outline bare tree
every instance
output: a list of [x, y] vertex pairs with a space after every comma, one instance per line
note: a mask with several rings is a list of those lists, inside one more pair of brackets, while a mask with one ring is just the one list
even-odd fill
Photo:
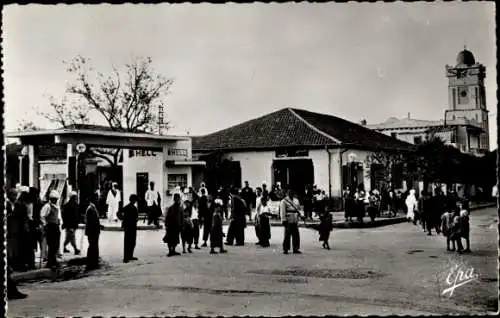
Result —
[[41, 129], [35, 125], [32, 121], [26, 120], [20, 120], [22, 121], [18, 121], [18, 125], [17, 130], [20, 131], [35, 131]]
[[[161, 126], [165, 131], [160, 130], [156, 133], [162, 133], [169, 129], [168, 123], [158, 123], [158, 109], [163, 106], [173, 81], [155, 72], [152, 68], [152, 61], [150, 57], [133, 59], [132, 63], [126, 64], [122, 72], [113, 66], [110, 74], [105, 75], [100, 72], [95, 72], [88, 58], [79, 56], [69, 62], [65, 62], [68, 72], [76, 77], [74, 81], [69, 84], [66, 91], [68, 95], [60, 102], [55, 102], [53, 97], [50, 102], [51, 109], [50, 113], [41, 113], [44, 117], [59, 124], [63, 127], [68, 127], [75, 124], [89, 124], [90, 114], [97, 114], [113, 131], [154, 133]], [[96, 156], [105, 159], [113, 166], [117, 166], [121, 149], [107, 149], [92, 147], [90, 151]], [[67, 99], [71, 97], [71, 103]]]

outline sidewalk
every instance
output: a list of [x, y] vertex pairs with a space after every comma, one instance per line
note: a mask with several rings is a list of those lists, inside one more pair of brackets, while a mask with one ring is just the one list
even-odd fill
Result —
[[[370, 223], [370, 218], [366, 216], [363, 220], [363, 225], [355, 221], [346, 223], [344, 217], [344, 211], [332, 212], [334, 228], [349, 228], [372, 227], [377, 227], [395, 224], [407, 221], [402, 212], [395, 217], [389, 217], [383, 212], [380, 218], [376, 218], [374, 223]], [[106, 219], [101, 219], [101, 223], [104, 227], [104, 231], [122, 231], [121, 225], [121, 221], [117, 222], [111, 222]], [[471, 203], [471, 211], [495, 206], [497, 203], [492, 202], [488, 203]], [[153, 230], [151, 231], [159, 230], [153, 225], [149, 225], [141, 219], [140, 219], [137, 225], [137, 230]], [[309, 228], [319, 224], [319, 219], [315, 218], [312, 220], [303, 221], [299, 222], [299, 227], [305, 227]], [[271, 220], [270, 222], [271, 226], [281, 226], [281, 221], [277, 220]], [[251, 221], [247, 221], [247, 226], [253, 226], [255, 222]], [[223, 224], [226, 225], [230, 222], [224, 219]], [[79, 228], [84, 230], [84, 225], [80, 224]], [[162, 225], [160, 230], [164, 229]], [[160, 224], [163, 223], [161, 220]]]
[[[35, 269], [24, 272], [15, 272], [10, 275], [12, 279], [17, 282], [22, 282], [34, 280], [46, 279], [50, 279], [54, 280], [58, 278], [64, 277], [66, 272], [72, 270], [71, 267], [77, 265], [83, 265], [86, 261], [86, 256], [76, 255], [67, 253], [63, 255], [63, 257], [59, 259], [60, 266], [57, 270], [53, 271], [54, 270], [44, 267]], [[36, 265], [38, 268], [39, 264], [39, 260]]]

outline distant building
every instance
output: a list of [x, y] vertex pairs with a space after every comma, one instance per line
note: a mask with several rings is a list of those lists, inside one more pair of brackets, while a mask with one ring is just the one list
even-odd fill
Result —
[[410, 112], [407, 118], [400, 119], [392, 117], [382, 123], [366, 126], [369, 128], [401, 140], [415, 144], [419, 144], [432, 136], [440, 137], [446, 143], [454, 146], [466, 154], [483, 155], [489, 151], [489, 133], [488, 112], [486, 105], [484, 79], [486, 75], [486, 68], [481, 64], [476, 62], [472, 52], [465, 49], [458, 54], [456, 66], [446, 66], [446, 75], [448, 79], [448, 108], [444, 113], [443, 119], [434, 121], [414, 119], [410, 117]]
[[[363, 184], [366, 190], [381, 187], [380, 166], [370, 161], [371, 154], [383, 151], [404, 152], [413, 149], [412, 145], [376, 132], [362, 126], [334, 116], [291, 108], [285, 108], [235, 126], [207, 135], [193, 138], [193, 156], [201, 156], [218, 152], [232, 164], [227, 170], [232, 170], [231, 185], [240, 188], [245, 180], [253, 187], [261, 186], [263, 181], [269, 186], [280, 182], [285, 188], [294, 189], [300, 193], [304, 191], [305, 186], [315, 184], [331, 197], [339, 197], [343, 188]], [[403, 180], [395, 172], [393, 183], [395, 187], [403, 187]], [[198, 180], [211, 181], [199, 175]]]

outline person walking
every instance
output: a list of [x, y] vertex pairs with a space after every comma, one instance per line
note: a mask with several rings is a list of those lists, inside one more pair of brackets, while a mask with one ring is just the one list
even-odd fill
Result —
[[86, 210], [85, 217], [85, 234], [88, 240], [87, 261], [86, 271], [94, 270], [99, 268], [99, 239], [100, 233], [103, 227], [100, 223], [99, 213], [96, 207], [97, 201], [98, 199], [95, 193], [91, 195], [88, 206]]
[[255, 200], [255, 194], [253, 190], [249, 185], [249, 184], [248, 180], [244, 182], [245, 186], [242, 188], [241, 193], [241, 197], [244, 201], [247, 207], [247, 214], [249, 217], [250, 222], [252, 218], [252, 217], [251, 213], [254, 206]]
[[181, 233], [182, 247], [183, 253], [186, 253], [186, 243], [188, 247], [187, 249], [188, 253], [192, 253], [191, 246], [193, 243], [193, 226], [191, 218], [192, 210], [192, 206], [191, 201], [187, 200], [184, 202], [183, 213], [183, 218], [182, 222]]
[[470, 220], [468, 208], [466, 203], [462, 201], [458, 203], [458, 206], [460, 210], [459, 214], [460, 228], [460, 234], [461, 238], [465, 239], [466, 243], [466, 248], [462, 251], [466, 253], [471, 253], [470, 244]]
[[330, 212], [324, 211], [318, 216], [320, 217], [319, 234], [319, 241], [322, 241], [323, 243], [322, 245], [324, 249], [330, 250], [329, 242], [330, 234], [333, 229], [333, 221], [332, 216]]
[[123, 262], [126, 263], [133, 261], [138, 260], [138, 258], [134, 256], [134, 250], [136, 245], [137, 233], [137, 225], [139, 212], [138, 209], [138, 197], [135, 193], [129, 196], [129, 203], [123, 208], [122, 219], [122, 227], [124, 231], [124, 255]]
[[293, 252], [295, 254], [301, 254], [300, 249], [300, 235], [298, 227], [298, 222], [301, 215], [299, 208], [293, 201], [293, 195], [290, 189], [287, 193], [285, 198], [281, 201], [280, 206], [280, 210], [282, 223], [284, 227], [284, 231], [283, 250], [284, 254], [288, 254], [290, 247], [290, 239], [292, 240]]
[[236, 240], [236, 246], [244, 246], [244, 233], [246, 225], [246, 212], [247, 208], [245, 203], [238, 193], [236, 189], [232, 189], [231, 192], [231, 219], [227, 235], [227, 245], [233, 245], [233, 241]]
[[41, 219], [44, 225], [48, 248], [48, 257], [47, 268], [51, 268], [58, 267], [57, 256], [59, 250], [60, 244], [60, 234], [61, 215], [59, 206], [57, 204], [60, 197], [58, 191], [52, 190], [49, 195], [49, 202], [42, 207], [41, 215]]
[[167, 256], [169, 257], [179, 255], [181, 254], [175, 251], [176, 247], [179, 243], [180, 231], [181, 231], [183, 215], [183, 208], [181, 202], [181, 196], [179, 193], [175, 193], [173, 198], [174, 202], [167, 210], [165, 217], [165, 227], [166, 231], [165, 240], [168, 246], [169, 252]]
[[199, 210], [198, 205], [199, 199], [193, 202], [192, 207], [191, 215], [192, 227], [192, 231], [194, 247], [196, 249], [200, 249], [199, 245], [198, 247], [200, 235], [200, 229]]
[[158, 230], [159, 227], [160, 229], [159, 218], [161, 215], [161, 196], [159, 192], [155, 188], [155, 183], [151, 180], [148, 191], [145, 194], [145, 198], [147, 209], [148, 225], [154, 224]]
[[256, 245], [260, 245], [261, 244], [260, 239], [260, 218], [259, 216], [261, 212], [262, 206], [262, 198], [263, 200], [262, 193], [262, 189], [259, 187], [257, 187], [256, 190], [255, 208], [254, 221], [254, 227], [256, 236], [258, 240], [256, 244]]
[[369, 194], [369, 202], [367, 210], [372, 224], [375, 222], [375, 219], [377, 215], [378, 199], [375, 194], [374, 191], [370, 191]]
[[18, 195], [16, 187], [7, 192], [6, 206], [7, 222], [7, 234], [6, 232], [7, 244], [6, 246], [7, 250], [7, 256], [10, 264], [14, 270], [20, 270], [22, 262], [21, 261], [19, 244], [21, 235], [22, 225], [22, 218], [18, 217], [20, 211], [15, 208]]
[[424, 231], [427, 231], [427, 235], [432, 236], [431, 230], [435, 227], [434, 206], [434, 202], [433, 198], [429, 196], [429, 193], [425, 190], [423, 190], [419, 203], [420, 206], [419, 209], [422, 212], [420, 213], [422, 220], [422, 227]]
[[304, 200], [304, 210], [305, 218], [308, 219], [312, 219], [313, 203], [314, 199], [314, 195], [313, 190], [311, 185], [307, 185], [305, 189]]
[[198, 201], [198, 211], [201, 218], [201, 223], [203, 226], [203, 242], [202, 247], [207, 247], [207, 242], [211, 232], [213, 211], [209, 208], [213, 208], [208, 198], [206, 189], [201, 188], [200, 193], [200, 197]]
[[416, 225], [416, 221], [415, 212], [417, 209], [417, 205], [418, 203], [415, 194], [415, 190], [411, 189], [405, 201], [407, 209], [407, 216], [406, 216], [408, 220], [409, 221], [413, 222], [414, 225]]
[[270, 245], [271, 232], [270, 223], [269, 219], [272, 215], [270, 208], [268, 204], [268, 197], [262, 197], [261, 200], [260, 210], [258, 215], [259, 221], [259, 234], [258, 238], [259, 240], [260, 246], [265, 247], [269, 247]]
[[[441, 230], [443, 234], [446, 238], [447, 251], [454, 251], [456, 250], [455, 246], [455, 242], [452, 238], [451, 235], [453, 224], [453, 213], [449, 212], [450, 211], [445, 211], [441, 218]], [[452, 249], [451, 247], [450, 249], [450, 241], [453, 245]]]
[[34, 236], [31, 231], [32, 215], [33, 211], [32, 206], [30, 203], [29, 188], [23, 185], [20, 189], [20, 194], [14, 206], [14, 214], [18, 228], [17, 235], [18, 250], [16, 253], [18, 257], [17, 263], [21, 271], [29, 270], [34, 268], [34, 250], [35, 246], [33, 243], [33, 238]]
[[106, 203], [108, 206], [108, 220], [111, 222], [118, 222], [117, 213], [120, 207], [121, 198], [121, 194], [117, 183], [113, 183], [112, 187], [109, 191], [107, 196]]
[[61, 228], [65, 230], [65, 240], [63, 246], [63, 253], [69, 253], [69, 250], [66, 248], [69, 243], [73, 247], [75, 255], [79, 255], [80, 251], [77, 247], [75, 234], [78, 227], [79, 219], [78, 210], [77, 193], [73, 191], [69, 194], [69, 201], [63, 206], [62, 213], [62, 219], [63, 223]]
[[364, 189], [363, 185], [360, 185], [355, 195], [355, 206], [356, 216], [359, 223], [363, 223], [363, 219], [365, 215], [365, 204], [367, 200], [367, 195]]

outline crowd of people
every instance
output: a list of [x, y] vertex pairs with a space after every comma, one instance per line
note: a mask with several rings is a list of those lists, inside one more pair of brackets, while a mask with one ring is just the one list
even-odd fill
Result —
[[[447, 251], [456, 251], [459, 253], [470, 253], [470, 217], [469, 219], [470, 210], [469, 201], [464, 198], [459, 198], [456, 192], [451, 188], [446, 195], [439, 187], [432, 194], [424, 190], [419, 198], [416, 197], [416, 191], [412, 189], [406, 199], [408, 221], [415, 225], [420, 224], [427, 235], [432, 235], [432, 229], [446, 237], [447, 247]], [[462, 239], [465, 239], [466, 245], [466, 249], [463, 248]], [[452, 247], [450, 249], [450, 243], [452, 243]]]
[[[173, 203], [165, 208], [164, 221], [166, 231], [163, 241], [168, 247], [168, 257], [182, 255], [175, 250], [180, 243], [183, 253], [192, 253], [192, 249], [210, 248], [210, 254], [226, 253], [225, 245], [245, 246], [245, 231], [247, 220], [253, 217], [257, 244], [265, 248], [270, 246], [271, 232], [270, 219], [280, 219], [284, 227], [283, 251], [286, 255], [291, 251], [295, 254], [300, 254], [300, 236], [298, 228], [299, 221], [311, 218], [313, 210], [321, 220], [318, 229], [323, 248], [329, 249], [330, 234], [333, 228], [332, 215], [326, 207], [326, 197], [324, 191], [318, 190], [316, 186], [308, 186], [302, 195], [303, 205], [299, 203], [299, 194], [291, 190], [284, 190], [279, 182], [269, 191], [265, 183], [253, 190], [247, 181], [242, 189], [221, 187], [211, 195], [203, 182], [200, 189], [176, 187], [173, 194]], [[69, 192], [67, 203], [59, 204], [60, 194], [54, 190], [49, 193], [47, 202], [42, 202], [38, 189], [19, 186], [8, 191], [6, 204], [7, 212], [7, 249], [9, 272], [35, 269], [35, 251], [40, 250], [40, 264], [53, 269], [59, 267], [61, 229], [65, 230], [65, 239], [62, 247], [64, 253], [70, 253], [66, 246], [71, 245], [76, 256], [81, 253], [76, 244], [75, 231], [82, 220], [76, 192]], [[361, 223], [367, 211], [372, 221], [385, 209], [392, 217], [405, 210], [408, 221], [416, 225], [418, 221], [429, 236], [433, 228], [447, 238], [447, 251], [470, 252], [469, 230], [469, 205], [467, 200], [460, 200], [452, 189], [445, 195], [438, 187], [432, 195], [424, 190], [418, 198], [415, 190], [411, 189], [405, 194], [400, 191], [371, 191], [367, 193], [361, 184], [354, 192], [347, 188], [344, 193], [345, 220], [350, 223], [355, 216]], [[115, 182], [110, 189], [106, 199], [107, 217], [111, 222], [121, 221], [124, 232], [124, 263], [137, 260], [134, 254], [137, 236], [137, 227], [140, 211], [138, 195], [130, 195], [128, 204], [121, 208], [121, 194]], [[88, 240], [87, 261], [87, 270], [99, 269], [99, 239], [101, 228], [100, 217], [99, 190], [84, 202], [85, 234]], [[160, 218], [162, 214], [161, 195], [152, 181], [144, 197], [148, 223], [160, 228]], [[8, 297], [14, 298], [25, 297], [13, 286]], [[227, 234], [223, 230], [223, 219], [230, 221]], [[279, 205], [276, 209], [270, 205], [275, 202]], [[462, 239], [466, 240], [466, 249], [462, 244]]]
[[[242, 189], [230, 188], [227, 192], [224, 187], [219, 187], [214, 194], [209, 194], [205, 184], [201, 184], [200, 189], [176, 187], [173, 193], [173, 203], [165, 209], [164, 217], [165, 231], [163, 242], [168, 246], [168, 257], [182, 255], [175, 250], [180, 243], [183, 253], [192, 253], [194, 248], [198, 250], [205, 247], [210, 247], [210, 254], [226, 253], [224, 246], [245, 246], [245, 229], [247, 225], [247, 219], [254, 219], [255, 232], [258, 240], [254, 243], [263, 247], [269, 247], [271, 236], [270, 220], [273, 218], [281, 220], [284, 227], [283, 252], [287, 255], [290, 251], [296, 254], [300, 254], [300, 237], [298, 229], [299, 220], [307, 218], [303, 212], [296, 192], [290, 190], [285, 191], [278, 182], [269, 192], [265, 183], [253, 190], [247, 181]], [[125, 232], [124, 241], [124, 263], [138, 259], [134, 255], [136, 240], [137, 223], [140, 212], [137, 195], [133, 194], [129, 199], [129, 203], [116, 214], [121, 221]], [[161, 214], [161, 194], [155, 190], [155, 185], [152, 181], [145, 196], [149, 223], [159, 226], [158, 218]], [[324, 248], [331, 249], [328, 243], [332, 226], [331, 215], [327, 211], [324, 207], [315, 210], [321, 221], [319, 228], [320, 236]], [[222, 231], [224, 218], [230, 222], [227, 232]], [[311, 204], [323, 201], [322, 194], [319, 190], [320, 200], [310, 199]], [[278, 209], [271, 209], [270, 202], [278, 202]], [[313, 186], [308, 189], [317, 191]]]
[[[14, 189], [10, 189], [7, 193], [6, 207], [7, 217], [7, 256], [9, 273], [13, 271], [22, 272], [37, 268], [36, 264], [35, 252], [40, 251], [40, 268], [45, 262], [45, 267], [53, 269], [59, 267], [59, 260], [63, 256], [60, 249], [61, 235], [61, 229], [65, 230], [66, 235], [63, 245], [63, 253], [71, 252], [67, 249], [68, 243], [72, 246], [75, 254], [79, 255], [80, 251], [77, 247], [75, 236], [75, 232], [80, 222], [80, 214], [78, 208], [77, 196], [76, 192], [69, 192], [67, 202], [61, 206], [59, 202], [60, 194], [55, 190], [50, 191], [47, 202], [41, 201], [40, 192], [37, 188], [18, 185]], [[20, 293], [9, 278], [8, 294], [9, 298], [24, 298], [24, 294]]]

